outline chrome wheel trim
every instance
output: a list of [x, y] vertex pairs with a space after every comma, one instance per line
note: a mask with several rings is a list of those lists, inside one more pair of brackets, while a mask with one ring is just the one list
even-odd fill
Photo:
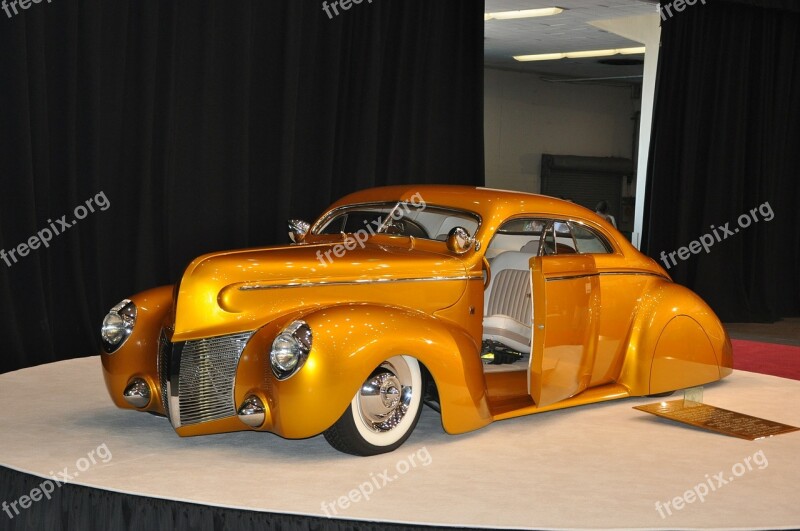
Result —
[[412, 426], [418, 410], [421, 406], [422, 382], [421, 372], [417, 360], [408, 356], [395, 356], [386, 361], [373, 371], [356, 394], [351, 403], [356, 426], [361, 436], [368, 442], [376, 446], [388, 446], [400, 440]]

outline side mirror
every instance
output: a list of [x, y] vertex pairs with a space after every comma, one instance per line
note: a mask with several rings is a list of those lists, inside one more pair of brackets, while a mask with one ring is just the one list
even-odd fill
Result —
[[446, 242], [448, 250], [457, 254], [461, 255], [470, 250], [475, 242], [475, 240], [468, 232], [465, 228], [458, 226], [450, 230], [447, 237]]
[[305, 238], [307, 234], [310, 229], [310, 225], [308, 222], [301, 220], [293, 219], [288, 221], [289, 236], [293, 243], [301, 243]]

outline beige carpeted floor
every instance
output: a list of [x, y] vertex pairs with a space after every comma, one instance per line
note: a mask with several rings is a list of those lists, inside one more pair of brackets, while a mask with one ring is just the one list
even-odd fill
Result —
[[[248, 432], [180, 439], [164, 418], [116, 409], [106, 395], [98, 357], [67, 361], [0, 375], [0, 465], [45, 477], [67, 471], [74, 483], [116, 491], [234, 508], [384, 521], [451, 525], [523, 528], [609, 528], [642, 529], [799, 528], [800, 516], [796, 485], [800, 472], [800, 432], [752, 442], [727, 437], [677, 425], [631, 408], [655, 399], [630, 399], [498, 422], [476, 432], [456, 437], [443, 433], [438, 415], [427, 408], [413, 436], [393, 454], [365, 458], [348, 457], [331, 449], [322, 437], [299, 441], [284, 440], [271, 434]], [[705, 388], [705, 403], [800, 426], [800, 382], [738, 371], [731, 378]], [[706, 490], [702, 503], [696, 496]]]

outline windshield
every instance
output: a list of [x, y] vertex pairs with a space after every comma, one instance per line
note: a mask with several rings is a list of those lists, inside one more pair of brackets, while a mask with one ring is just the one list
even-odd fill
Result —
[[313, 232], [315, 234], [333, 234], [346, 233], [351, 234], [362, 231], [372, 234], [388, 234], [410, 236], [417, 238], [445, 241], [450, 230], [458, 226], [463, 227], [473, 236], [479, 225], [479, 217], [475, 214], [464, 211], [428, 205], [424, 203], [418, 204], [401, 202], [361, 204], [342, 207], [330, 212], [318, 223]]

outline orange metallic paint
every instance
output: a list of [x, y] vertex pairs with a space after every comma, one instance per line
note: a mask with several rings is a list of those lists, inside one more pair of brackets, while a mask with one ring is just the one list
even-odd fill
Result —
[[137, 305], [137, 323], [124, 345], [112, 354], [103, 353], [101, 357], [105, 384], [113, 401], [119, 408], [136, 409], [123, 399], [123, 391], [133, 377], [142, 377], [150, 384], [151, 400], [141, 411], [151, 411], [163, 414], [164, 409], [161, 403], [158, 388], [159, 377], [156, 356], [161, 327], [172, 306], [172, 286], [164, 286], [139, 293], [129, 298]]
[[533, 325], [533, 355], [530, 359], [530, 393], [535, 403], [541, 406], [549, 405], [575, 395], [587, 388], [591, 379], [597, 343], [597, 323], [600, 311], [600, 298], [599, 279], [592, 255], [569, 255], [564, 257], [552, 256], [531, 258], [534, 306]]
[[[216, 253], [199, 257], [188, 266], [177, 290], [176, 305], [171, 287], [156, 288], [131, 297], [137, 307], [137, 323], [126, 343], [115, 354], [101, 354], [105, 380], [115, 405], [136, 410], [122, 399], [122, 392], [132, 377], [143, 377], [151, 387], [151, 402], [141, 410], [164, 413], [159, 394], [157, 356], [159, 333], [166, 324], [175, 328], [170, 340], [177, 342], [255, 330], [239, 361], [234, 396], [237, 406], [250, 394], [260, 396], [267, 408], [265, 421], [258, 429], [290, 438], [315, 436], [330, 427], [344, 412], [358, 388], [374, 368], [390, 357], [401, 354], [416, 357], [434, 377], [440, 398], [443, 427], [451, 434], [479, 428], [495, 420], [630, 396], [652, 394], [710, 382], [730, 374], [732, 365], [730, 342], [715, 314], [696, 294], [674, 283], [656, 262], [638, 252], [621, 234], [593, 213], [577, 205], [544, 196], [460, 186], [397, 186], [366, 190], [345, 197], [331, 206], [422, 198], [428, 204], [471, 211], [482, 218], [476, 236], [481, 248], [460, 256], [448, 251], [444, 242], [381, 234], [327, 263], [325, 253], [344, 241], [342, 235], [308, 235], [302, 244]], [[484, 253], [499, 226], [509, 218], [530, 216], [574, 220], [604, 235], [615, 247], [610, 254], [539, 257], [531, 260], [533, 319], [533, 353], [530, 372], [484, 374], [479, 355], [482, 331]], [[285, 325], [301, 317], [313, 330], [313, 346], [303, 369], [281, 382], [270, 371], [269, 356], [270, 344]], [[181, 436], [251, 429], [236, 417], [177, 428]]]
[[719, 364], [710, 341], [700, 325], [690, 317], [681, 315], [671, 319], [662, 332], [658, 340], [651, 370], [650, 393], [659, 393], [672, 390], [678, 387], [689, 385], [699, 385], [719, 379]]

